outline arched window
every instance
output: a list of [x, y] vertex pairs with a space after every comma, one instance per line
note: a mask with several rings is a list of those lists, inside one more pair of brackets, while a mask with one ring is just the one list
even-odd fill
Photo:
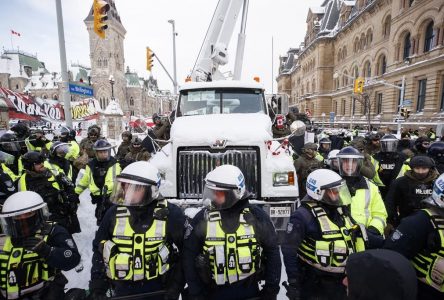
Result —
[[347, 56], [347, 49], [344, 45], [343, 52], [343, 58], [344, 60]]
[[130, 106], [134, 106], [134, 101], [133, 97], [130, 97]]
[[343, 72], [342, 81], [342, 86], [346, 87], [347, 85], [348, 87], [348, 75], [347, 71], [345, 71]]
[[403, 60], [405, 60], [410, 56], [411, 46], [411, 34], [409, 33], [407, 33], [404, 38], [403, 56]]
[[432, 20], [427, 26], [425, 32], [425, 39], [424, 48], [424, 52], [428, 52], [433, 49], [434, 43], [434, 39], [435, 35], [434, 30], [434, 23]]
[[370, 46], [373, 40], [373, 33], [371, 29], [369, 30], [368, 30], [366, 38], [367, 40], [367, 45]]
[[312, 81], [312, 92], [314, 93], [316, 89], [316, 82], [314, 78]]
[[54, 100], [58, 100], [58, 95], [56, 94], [54, 94], [53, 97]]
[[338, 61], [339, 63], [342, 59], [342, 54], [343, 56], [342, 51], [343, 50], [339, 49], [338, 53], [337, 57], [338, 55]]
[[99, 58], [97, 62], [97, 65], [99, 68], [102, 67], [102, 60]]
[[359, 39], [357, 38], [356, 37], [353, 48], [355, 54], [356, 53], [359, 51], [360, 44], [359, 46]]
[[371, 77], [371, 65], [369, 61], [368, 61], [364, 64], [363, 75], [365, 77]]
[[384, 37], [388, 37], [390, 35], [391, 23], [391, 15], [390, 15], [386, 17], [383, 27], [383, 35]]
[[358, 78], [359, 76], [359, 69], [356, 65], [353, 70], [353, 74], [354, 78]]
[[408, 5], [410, 8], [413, 4], [414, 0], [407, 0], [408, 1]]
[[386, 57], [385, 55], [381, 55], [378, 61], [378, 75], [382, 75], [386, 73], [387, 67], [387, 62]]

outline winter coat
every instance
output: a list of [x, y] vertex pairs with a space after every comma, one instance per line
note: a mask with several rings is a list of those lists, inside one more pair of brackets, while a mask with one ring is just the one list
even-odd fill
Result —
[[115, 157], [117, 160], [124, 159], [127, 154], [129, 153], [131, 145], [131, 142], [129, 141], [127, 142], [122, 142], [118, 148], [117, 155], [116, 153]]
[[144, 148], [141, 146], [137, 148], [130, 146], [129, 151], [124, 157], [125, 161], [129, 162], [144, 161], [148, 161], [151, 156], [149, 152]]
[[348, 299], [353, 300], [395, 299], [412, 300], [416, 300], [417, 288], [416, 273], [410, 262], [404, 257], [398, 253], [393, 251], [382, 249], [375, 249], [357, 253], [351, 254], [347, 260], [346, 269], [348, 284]]

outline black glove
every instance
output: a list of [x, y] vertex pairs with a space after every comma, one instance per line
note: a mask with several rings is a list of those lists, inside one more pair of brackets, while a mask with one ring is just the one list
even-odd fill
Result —
[[263, 300], [275, 300], [277, 299], [277, 295], [279, 292], [279, 286], [273, 287], [268, 286], [266, 285], [260, 292], [260, 299]]
[[298, 300], [302, 299], [301, 296], [300, 290], [301, 290], [299, 285], [294, 279], [290, 279], [289, 282], [291, 283], [284, 282], [283, 284], [287, 291], [286, 294], [289, 300]]
[[29, 251], [32, 251], [36, 253], [43, 258], [47, 258], [49, 255], [51, 251], [51, 247], [41, 238], [37, 237], [28, 237], [30, 238], [26, 238], [23, 242], [23, 248], [24, 248]]
[[109, 287], [109, 282], [105, 279], [94, 279], [90, 281], [89, 285], [89, 289], [90, 293], [87, 298], [89, 300], [102, 300], [107, 299], [107, 298], [106, 294]]

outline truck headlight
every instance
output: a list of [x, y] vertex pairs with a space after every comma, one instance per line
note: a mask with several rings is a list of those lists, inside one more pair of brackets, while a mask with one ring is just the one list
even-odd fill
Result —
[[295, 179], [294, 172], [290, 171], [292, 172], [278, 173], [273, 173], [273, 186], [285, 186], [294, 185], [295, 183]]

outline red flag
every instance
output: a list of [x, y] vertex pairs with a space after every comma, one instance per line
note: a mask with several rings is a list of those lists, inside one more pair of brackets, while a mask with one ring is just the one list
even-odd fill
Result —
[[20, 37], [21, 35], [21, 34], [13, 30], [11, 30], [11, 34], [14, 34]]

